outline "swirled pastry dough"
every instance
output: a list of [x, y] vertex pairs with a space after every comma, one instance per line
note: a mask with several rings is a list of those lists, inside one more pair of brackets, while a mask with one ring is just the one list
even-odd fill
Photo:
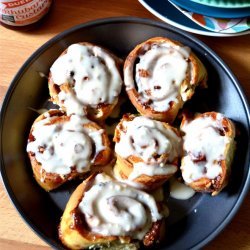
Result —
[[182, 44], [167, 38], [156, 37], [148, 40], [136, 46], [130, 53], [125, 61], [124, 70], [124, 80], [129, 98], [133, 104], [141, 114], [162, 121], [173, 122], [179, 110], [183, 106], [184, 102], [191, 98], [194, 93], [196, 86], [201, 85], [206, 86], [207, 73], [203, 65], [197, 57], [191, 52], [190, 48], [183, 46]]
[[160, 185], [177, 171], [177, 159], [181, 152], [181, 138], [177, 130], [165, 123], [158, 121], [156, 121], [146, 117], [129, 115], [124, 117], [118, 125], [115, 132], [114, 141], [116, 142], [115, 149], [117, 156], [117, 163], [115, 166], [115, 171], [124, 179], [128, 179], [143, 185], [147, 188], [151, 189]]
[[76, 249], [85, 248], [94, 245], [111, 243], [129, 243], [135, 240], [140, 240], [146, 245], [150, 245], [160, 239], [161, 227], [165, 215], [164, 210], [159, 210], [158, 206], [153, 196], [146, 193], [113, 180], [104, 174], [100, 174], [92, 176], [80, 185], [73, 194], [70, 199], [61, 220], [60, 227], [60, 237], [65, 245], [72, 249]]
[[96, 124], [85, 118], [75, 115], [67, 116], [64, 112], [57, 110], [50, 110], [37, 118], [31, 129], [27, 146], [27, 151], [30, 158], [35, 177], [40, 185], [47, 190], [55, 188], [63, 183], [67, 180], [89, 171], [92, 165], [100, 165], [105, 164], [109, 160], [110, 154], [109, 141], [104, 130]]
[[70, 45], [51, 66], [49, 80], [49, 88], [52, 101], [57, 104], [69, 114], [86, 115], [92, 119], [97, 120], [103, 120], [109, 115], [116, 104], [121, 90], [122, 82], [119, 68], [120, 66], [120, 60], [106, 50], [98, 46], [86, 42]]
[[212, 195], [218, 194], [227, 183], [231, 165], [234, 153], [235, 145], [234, 139], [235, 135], [235, 128], [233, 123], [227, 118], [220, 113], [212, 112], [208, 112], [203, 114], [197, 115], [194, 119], [190, 120], [185, 116], [181, 125], [181, 129], [185, 134], [183, 138], [184, 142], [183, 147], [185, 154], [182, 159], [181, 169], [183, 178], [187, 185], [198, 191], [212, 192]]

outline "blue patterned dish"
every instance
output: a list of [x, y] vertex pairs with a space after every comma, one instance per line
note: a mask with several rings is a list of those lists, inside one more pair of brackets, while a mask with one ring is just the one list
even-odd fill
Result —
[[218, 18], [240, 18], [250, 16], [250, 8], [238, 8], [234, 9], [226, 8], [220, 8], [203, 5], [201, 4], [186, 0], [170, 0], [174, 3], [182, 8], [195, 13]]
[[190, 0], [192, 1], [201, 4], [205, 5], [210, 6], [221, 8], [241, 8], [250, 7], [250, 0]]
[[250, 18], [227, 19], [209, 17], [204, 15], [198, 14], [191, 12], [185, 10], [176, 5], [169, 0], [170, 4], [171, 3], [184, 15], [202, 27], [203, 27], [214, 32], [227, 33], [229, 34], [241, 32], [245, 31], [250, 30]]
[[250, 31], [247, 31], [236, 33], [231, 34], [215, 32], [210, 31], [200, 26], [185, 16], [169, 2], [166, 0], [139, 0], [140, 3], [149, 11], [154, 15], [165, 22], [171, 25], [186, 31], [202, 35], [211, 36], [223, 37], [236, 36], [250, 34]]

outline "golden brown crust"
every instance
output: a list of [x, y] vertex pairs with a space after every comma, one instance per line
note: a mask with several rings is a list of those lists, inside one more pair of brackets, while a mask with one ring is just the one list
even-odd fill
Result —
[[[85, 175], [87, 173], [78, 173], [73, 167], [71, 173], [65, 175], [61, 175], [54, 173], [49, 173], [44, 170], [40, 162], [38, 162], [33, 152], [28, 152], [28, 154], [31, 164], [34, 176], [36, 180], [41, 187], [47, 191], [53, 190], [58, 187], [64, 183], [68, 181]], [[110, 159], [111, 154], [110, 143], [107, 134], [103, 132], [102, 137], [103, 144], [107, 147], [98, 153], [95, 158], [93, 165], [104, 165], [108, 163]], [[45, 113], [48, 114], [49, 112], [50, 117], [57, 117], [48, 124], [63, 123], [70, 120], [70, 116], [65, 115], [65, 112], [58, 110], [51, 110]], [[36, 140], [32, 134], [34, 128], [34, 124], [46, 118], [45, 114], [42, 114], [35, 120], [32, 126], [29, 136], [28, 142]], [[91, 128], [94, 130], [98, 130], [102, 128], [94, 122], [83, 124], [83, 127], [87, 128]]]
[[[66, 246], [70, 249], [82, 249], [92, 245], [101, 243], [102, 244], [108, 243], [117, 240], [117, 237], [103, 237], [103, 236], [91, 233], [84, 225], [84, 218], [79, 219], [79, 215], [77, 215], [77, 209], [79, 204], [84, 196], [84, 192], [88, 190], [88, 186], [91, 184], [95, 176], [96, 175], [92, 175], [79, 185], [73, 193], [70, 198], [67, 204], [60, 223], [59, 230], [59, 237], [62, 242]], [[78, 221], [77, 219], [78, 216]]]
[[[185, 183], [195, 190], [199, 192], [208, 192], [212, 194], [212, 196], [216, 195], [227, 185], [231, 170], [231, 166], [234, 154], [235, 148], [235, 140], [234, 142], [235, 134], [235, 127], [232, 121], [225, 117], [223, 117], [221, 121], [222, 129], [218, 127], [218, 130], [220, 134], [228, 137], [233, 140], [228, 143], [224, 152], [225, 160], [219, 160], [219, 163], [222, 169], [222, 173], [214, 179], [205, 178], [201, 178], [197, 180], [190, 183]], [[207, 112], [206, 113], [194, 115], [196, 116], [191, 120], [197, 119], [203, 117], [210, 117], [214, 120], [218, 120], [217, 119], [218, 112]], [[190, 121], [188, 117], [184, 116], [181, 124], [181, 128], [186, 122]], [[182, 159], [182, 165], [186, 163]]]
[[[177, 96], [177, 101], [171, 101], [169, 104], [169, 109], [165, 111], [160, 112], [153, 110], [151, 106], [143, 104], [138, 100], [139, 94], [135, 88], [127, 89], [127, 93], [130, 100], [137, 110], [141, 114], [154, 119], [167, 122], [172, 123], [177, 115], [179, 110], [181, 109], [185, 101], [191, 98], [195, 92], [195, 88], [199, 85], [206, 88], [207, 74], [206, 70], [201, 62], [195, 55], [193, 52], [191, 52], [188, 59], [191, 64], [191, 75], [187, 75], [184, 81], [182, 82], [180, 90], [181, 92], [185, 92], [186, 100], [182, 99], [181, 95]], [[167, 38], [159, 37], [154, 37], [136, 46], [130, 53], [126, 59], [124, 66], [124, 73], [126, 70], [130, 71], [130, 74], [134, 75], [134, 65], [139, 55], [145, 52], [145, 46], [148, 50], [152, 44], [168, 43], [169, 45], [174, 47], [179, 46], [184, 47], [181, 43]], [[126, 81], [128, 81], [125, 76], [125, 81], [125, 85], [129, 85]], [[144, 78], [146, 75], [144, 71]]]
[[[134, 167], [133, 166], [134, 164], [139, 162], [143, 162], [143, 160], [139, 157], [132, 155], [125, 159], [117, 154], [117, 159], [116, 163], [114, 167], [114, 171], [118, 176], [119, 177], [125, 180], [128, 179], [129, 176], [132, 172]], [[142, 187], [146, 187], [143, 189], [151, 190], [155, 189], [160, 186], [170, 178], [173, 174], [163, 175], [158, 175], [150, 176], [143, 174], [133, 180], [133, 182], [135, 182], [142, 185]], [[123, 122], [126, 121], [131, 121], [137, 116], [133, 115], [126, 115], [128, 114], [124, 115], [120, 122], [117, 126], [114, 136], [113, 141], [115, 142], [119, 142], [120, 138], [120, 130], [124, 131]], [[180, 137], [180, 133], [173, 127], [166, 123], [162, 122], [162, 125], [167, 129], [169, 129], [173, 131], [176, 135]], [[171, 164], [176, 165], [176, 172], [177, 170], [178, 158], [177, 156]], [[159, 158], [165, 157], [167, 156], [163, 155]]]
[[[71, 196], [67, 204], [60, 223], [59, 230], [59, 237], [62, 242], [66, 246], [70, 249], [84, 249], [90, 246], [101, 244], [102, 245], [108, 245], [114, 243], [118, 246], [120, 244], [129, 243], [133, 242], [131, 238], [127, 236], [126, 237], [110, 236], [104, 236], [91, 232], [88, 227], [84, 219], [84, 215], [80, 213], [78, 208], [79, 204], [84, 196], [84, 193], [90, 188], [97, 173], [92, 175], [82, 183], [78, 186]], [[151, 245], [159, 242], [162, 236], [162, 233], [164, 229], [164, 219], [153, 223], [151, 228], [145, 236], [142, 243], [146, 246], [151, 246]]]
[[[133, 180], [133, 182], [137, 183], [141, 185], [142, 189], [149, 190], [153, 190], [159, 187], [165, 183], [173, 174], [167, 175], [158, 175], [150, 176], [143, 174]], [[114, 167], [114, 171], [118, 174], [118, 177], [124, 180], [127, 180], [132, 172], [133, 170], [133, 164], [119, 156], [117, 156], [117, 161]], [[177, 167], [176, 165], [176, 169], [177, 171]]]
[[[86, 107], [87, 117], [91, 120], [98, 121], [102, 121], [106, 119], [109, 116], [116, 105], [118, 101], [118, 97], [117, 97], [112, 104], [104, 103], [100, 103], [96, 108], [88, 106]], [[61, 109], [67, 112], [67, 109], [59, 99], [58, 95], [62, 90], [67, 93], [72, 91], [72, 87], [70, 83], [65, 83], [59, 86], [54, 82], [52, 76], [50, 71], [48, 79], [49, 93], [51, 97], [51, 101], [56, 104], [60, 106]], [[101, 47], [104, 51], [110, 55], [114, 60], [117, 68], [121, 75], [121, 66], [123, 61], [119, 58], [106, 49], [105, 49]], [[96, 46], [98, 46], [91, 43], [85, 42], [79, 42], [78, 44], [83, 45]], [[68, 49], [65, 49], [60, 56], [66, 54]], [[84, 110], [84, 105], [83, 108]]]

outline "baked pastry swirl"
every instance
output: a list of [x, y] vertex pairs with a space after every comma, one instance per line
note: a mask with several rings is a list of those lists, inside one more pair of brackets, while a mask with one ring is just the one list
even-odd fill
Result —
[[207, 74], [206, 70], [201, 62], [189, 48], [184, 46], [180, 43], [163, 37], [154, 37], [138, 45], [131, 51], [126, 60], [124, 66], [124, 82], [126, 86], [126, 90], [130, 100], [136, 108], [141, 114], [157, 120], [168, 122], [173, 122], [180, 108], [182, 108], [183, 104], [193, 96], [195, 89], [198, 85], [206, 86]]
[[[169, 124], [173, 122], [186, 101], [194, 95], [197, 86], [206, 87], [207, 71], [201, 62], [191, 50], [180, 43], [167, 38], [155, 37], [140, 44], [131, 51], [124, 64], [124, 80], [127, 94], [132, 103], [142, 116], [126, 114], [116, 127], [117, 119], [120, 115], [132, 111], [125, 101], [126, 97], [120, 94], [122, 87], [121, 60], [106, 50], [93, 44], [85, 42], [74, 44], [68, 47], [51, 66], [49, 77], [49, 90], [52, 101], [60, 106], [60, 110], [51, 110], [40, 115], [34, 122], [29, 135], [27, 149], [35, 179], [42, 188], [49, 191], [74, 178], [81, 177], [85, 180], [78, 186], [69, 199], [59, 225], [59, 238], [67, 249], [97, 249], [132, 250], [153, 246], [162, 240], [165, 228], [164, 221], [169, 211], [164, 207], [165, 197], [164, 183], [171, 178], [169, 192], [171, 198], [188, 199], [195, 193], [191, 188], [197, 191], [218, 194], [227, 184], [235, 147], [235, 128], [231, 121], [219, 113], [211, 112], [198, 115], [193, 119], [183, 118], [181, 125], [182, 133]], [[190, 188], [171, 177], [177, 172], [181, 157], [181, 171], [184, 181]], [[113, 138], [116, 156], [112, 152], [107, 132]], [[107, 133], [96, 122], [106, 126]], [[109, 119], [105, 120], [110, 115]]]
[[161, 185], [173, 175], [177, 171], [178, 157], [181, 152], [181, 139], [180, 135], [176, 129], [166, 123], [156, 121], [146, 117], [130, 115], [124, 115], [122, 119], [116, 128], [114, 137], [115, 145], [115, 150], [117, 157], [117, 162], [114, 168], [114, 173], [124, 180], [128, 180], [143, 185], [145, 189], [153, 189]]
[[49, 89], [52, 101], [59, 106], [69, 114], [86, 115], [92, 120], [104, 120], [112, 111], [118, 100], [118, 97], [121, 91], [122, 81], [120, 73], [120, 68], [121, 60], [106, 50], [98, 46], [84, 42], [69, 46], [53, 64], [50, 69], [49, 82]]
[[33, 124], [28, 139], [27, 150], [31, 163], [35, 179], [41, 187], [48, 191], [56, 188], [67, 181], [85, 173], [89, 171], [92, 165], [104, 165], [110, 160], [110, 152], [108, 136], [102, 128], [95, 123], [90, 121], [86, 118], [75, 115], [67, 116], [64, 111], [54, 110], [50, 110], [37, 118]]
[[[149, 194], [113, 180], [107, 175], [100, 173], [91, 176], [81, 184], [77, 188], [72, 195], [68, 202], [62, 217], [59, 229], [59, 236], [64, 245], [71, 249], [79, 249], [94, 248], [100, 246], [109, 246], [125, 244], [132, 244], [136, 241], [141, 241], [144, 245], [148, 246], [159, 241], [164, 228], [163, 225], [165, 214], [164, 209], [161, 210], [161, 205], [156, 203], [155, 199]], [[136, 249], [134, 248], [123, 248], [126, 249]]]
[[194, 119], [190, 120], [184, 116], [181, 125], [181, 129], [185, 134], [183, 138], [184, 157], [182, 158], [181, 167], [182, 175], [185, 183], [197, 191], [206, 192], [210, 192], [214, 195], [218, 194], [227, 184], [235, 149], [235, 143], [234, 139], [235, 135], [235, 127], [232, 121], [231, 121], [220, 113], [212, 112], [208, 112], [202, 114], [196, 115]]

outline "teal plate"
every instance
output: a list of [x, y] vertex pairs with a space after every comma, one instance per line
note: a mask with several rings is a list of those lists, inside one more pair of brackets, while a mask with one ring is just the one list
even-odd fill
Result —
[[250, 0], [192, 0], [190, 1], [198, 3], [200, 4], [209, 6], [213, 7], [224, 8], [243, 8], [250, 7]]
[[210, 6], [202, 5], [192, 1], [184, 0], [172, 0], [170, 1], [182, 8], [194, 13], [212, 17], [219, 18], [242, 18], [249, 17], [250, 15], [250, 7], [248, 8], [236, 8], [232, 9], [228, 8], [218, 8]]

